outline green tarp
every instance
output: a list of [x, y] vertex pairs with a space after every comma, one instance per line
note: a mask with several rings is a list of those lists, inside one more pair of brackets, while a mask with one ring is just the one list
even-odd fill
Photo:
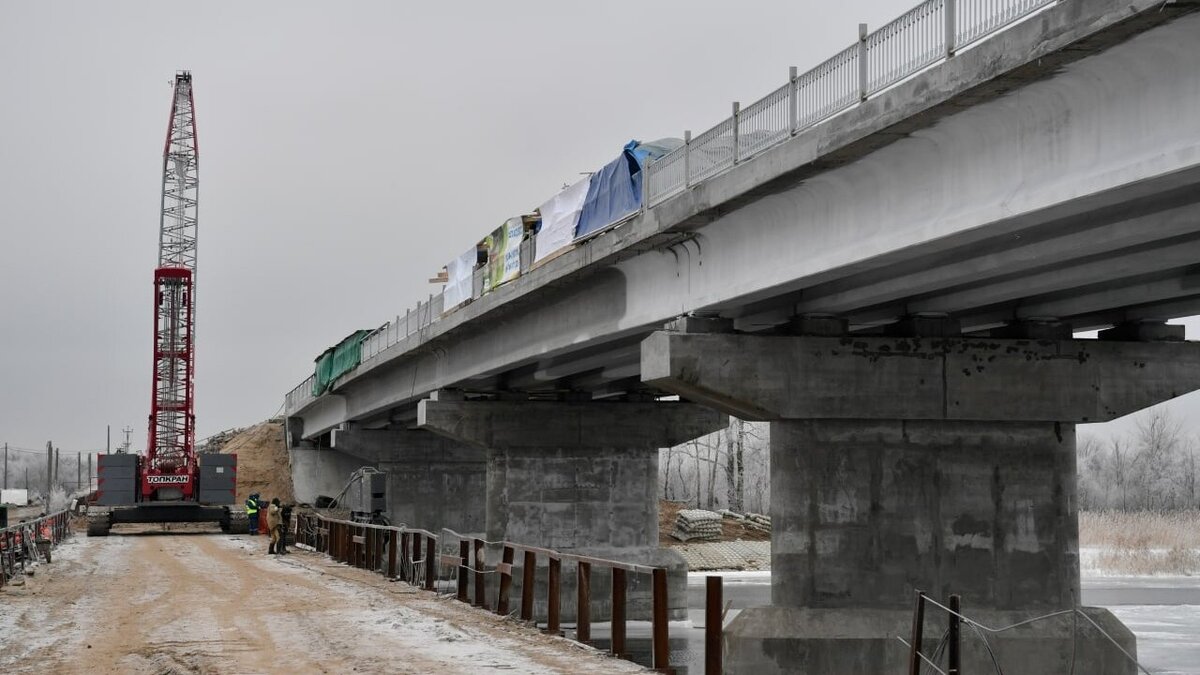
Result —
[[313, 396], [319, 396], [327, 391], [336, 379], [358, 366], [361, 360], [361, 342], [373, 331], [367, 330], [358, 330], [321, 354], [315, 361], [315, 378], [312, 392]]

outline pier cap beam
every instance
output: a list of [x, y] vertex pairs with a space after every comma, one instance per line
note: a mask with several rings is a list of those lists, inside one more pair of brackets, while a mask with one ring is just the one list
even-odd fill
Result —
[[802, 419], [875, 419], [973, 421], [1046, 421], [1089, 423], [1109, 421], [1200, 388], [1200, 343], [952, 338], [762, 336], [657, 332], [642, 342], [642, 382], [746, 419], [759, 420]]
[[426, 399], [419, 402], [417, 427], [466, 443], [489, 449], [514, 447], [555, 449], [568, 447], [601, 449], [611, 448], [655, 450], [677, 445], [719, 430], [727, 426], [728, 416], [704, 406], [678, 401], [616, 402], [471, 401]]

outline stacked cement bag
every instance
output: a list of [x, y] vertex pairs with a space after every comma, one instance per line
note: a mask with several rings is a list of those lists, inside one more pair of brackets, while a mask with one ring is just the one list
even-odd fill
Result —
[[722, 532], [721, 525], [722, 518], [720, 514], [706, 510], [692, 509], [687, 509], [679, 512], [676, 521], [674, 530], [671, 536], [680, 541], [711, 541], [719, 539]]
[[743, 523], [745, 528], [769, 533], [771, 530], [771, 518], [766, 515], [754, 513], [750, 513], [745, 515]]

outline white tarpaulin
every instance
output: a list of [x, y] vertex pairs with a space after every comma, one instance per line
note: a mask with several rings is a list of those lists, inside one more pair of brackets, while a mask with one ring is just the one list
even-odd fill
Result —
[[542, 221], [541, 230], [537, 233], [535, 263], [557, 252], [572, 242], [589, 186], [590, 178], [584, 178], [556, 195], [540, 207]]
[[443, 306], [447, 311], [460, 305], [471, 299], [472, 293], [473, 272], [476, 265], [477, 257], [476, 247], [473, 247], [448, 263], [446, 267], [448, 279], [443, 296], [444, 301]]

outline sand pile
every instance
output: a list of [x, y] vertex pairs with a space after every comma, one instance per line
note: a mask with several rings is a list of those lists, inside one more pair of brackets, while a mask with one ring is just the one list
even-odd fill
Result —
[[295, 501], [288, 454], [285, 445], [282, 419], [277, 419], [264, 422], [240, 431], [228, 439], [220, 449], [221, 453], [238, 454], [238, 473], [237, 492], [238, 502], [243, 503], [250, 493], [258, 492], [266, 501], [278, 496], [283, 503], [291, 503]]

